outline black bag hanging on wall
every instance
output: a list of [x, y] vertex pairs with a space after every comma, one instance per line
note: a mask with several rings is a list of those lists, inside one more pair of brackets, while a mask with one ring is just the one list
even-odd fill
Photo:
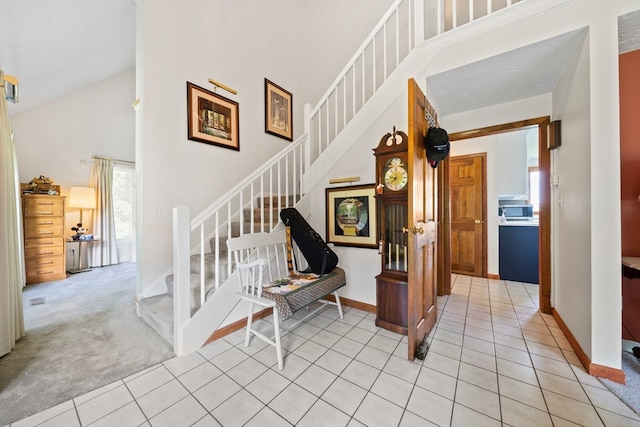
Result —
[[335, 268], [338, 262], [338, 256], [326, 243], [318, 233], [313, 229], [299, 212], [294, 208], [286, 208], [281, 210], [280, 216], [285, 226], [290, 227], [291, 235], [293, 239], [304, 256], [309, 266], [304, 272], [312, 272], [316, 274], [322, 275], [329, 272]]

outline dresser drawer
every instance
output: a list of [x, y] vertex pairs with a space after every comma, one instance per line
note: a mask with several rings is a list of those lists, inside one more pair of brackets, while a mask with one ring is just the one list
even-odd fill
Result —
[[64, 218], [60, 217], [58, 218], [26, 218], [24, 223], [25, 237], [30, 238], [53, 236], [64, 236]]
[[65, 242], [63, 237], [46, 237], [44, 238], [31, 238], [25, 240], [25, 249], [32, 248], [45, 247], [60, 246], [64, 246], [64, 242]]
[[24, 199], [23, 210], [24, 217], [53, 216], [63, 216], [64, 212], [64, 199], [60, 198], [48, 198], [45, 196], [40, 197], [27, 197]]
[[37, 247], [25, 248], [25, 258], [29, 259], [39, 257], [45, 256], [64, 255], [64, 246], [43, 246]]
[[27, 259], [25, 263], [26, 265], [26, 280], [28, 284], [62, 279], [66, 277], [64, 258], [60, 256], [54, 257], [42, 257], [34, 259]]

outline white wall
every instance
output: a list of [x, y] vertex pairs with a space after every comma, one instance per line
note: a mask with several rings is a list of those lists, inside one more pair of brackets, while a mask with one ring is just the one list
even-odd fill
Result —
[[[364, 2], [360, 0], [311, 2], [284, 1], [210, 2], [138, 2], [138, 79], [137, 95], [142, 99], [138, 113], [140, 122], [137, 161], [141, 167], [138, 174], [139, 206], [138, 224], [142, 239], [138, 258], [141, 286], [146, 288], [162, 281], [171, 264], [171, 224], [173, 207], [180, 204], [188, 205], [192, 216], [199, 212], [267, 159], [290, 143], [264, 132], [264, 77], [292, 92], [294, 111], [294, 138], [302, 134], [302, 108], [305, 103], [314, 103], [326, 89], [367, 34], [388, 8], [390, 1]], [[188, 140], [186, 125], [186, 80], [212, 90], [207, 78], [213, 78], [237, 90], [238, 94], [218, 93], [239, 102], [240, 124], [240, 152]]]

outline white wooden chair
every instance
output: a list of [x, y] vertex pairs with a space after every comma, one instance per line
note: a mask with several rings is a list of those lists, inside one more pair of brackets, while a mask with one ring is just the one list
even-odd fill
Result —
[[[239, 272], [240, 282], [240, 290], [237, 294], [240, 298], [249, 302], [249, 310], [248, 314], [245, 341], [245, 347], [248, 347], [252, 334], [276, 348], [277, 359], [279, 371], [283, 369], [283, 362], [279, 323], [278, 309], [274, 300], [262, 297], [262, 285], [278, 278], [287, 277], [288, 273], [286, 266], [286, 244], [284, 232], [275, 232], [271, 233], [255, 233], [229, 239], [226, 244], [233, 255], [236, 266]], [[273, 309], [273, 317], [274, 339], [268, 337], [259, 331], [253, 329], [253, 317], [255, 305]]]
[[[245, 343], [247, 348], [252, 334], [276, 348], [279, 369], [283, 370], [283, 360], [280, 336], [280, 320], [290, 318], [294, 312], [303, 308], [308, 309], [308, 305], [315, 301], [336, 306], [341, 319], [344, 317], [337, 289], [345, 285], [345, 278], [344, 271], [339, 268], [313, 282], [305, 289], [297, 293], [295, 301], [286, 296], [272, 296], [268, 298], [264, 297], [262, 293], [264, 284], [290, 276], [287, 262], [286, 235], [285, 231], [276, 231], [271, 233], [255, 233], [233, 238], [227, 240], [228, 249], [233, 255], [235, 264], [239, 273], [240, 291], [236, 293], [240, 298], [249, 302]], [[273, 318], [274, 338], [271, 338], [253, 328], [253, 317], [255, 305], [273, 310]], [[303, 322], [309, 316], [316, 314], [323, 306], [319, 306], [299, 322]], [[335, 301], [330, 301], [323, 298], [330, 293], [334, 295]], [[298, 253], [297, 259], [302, 261], [302, 256], [294, 245], [293, 251]], [[277, 299], [281, 305], [279, 309]]]

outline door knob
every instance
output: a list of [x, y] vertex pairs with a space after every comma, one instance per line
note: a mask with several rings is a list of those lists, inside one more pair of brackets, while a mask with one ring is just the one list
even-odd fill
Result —
[[475, 222], [475, 224], [481, 224], [482, 222], [483, 221], [477, 219], [473, 222]]
[[404, 232], [402, 233], [407, 233], [411, 230], [414, 235], [417, 234], [423, 234], [424, 232], [423, 228], [422, 227], [414, 226], [414, 227], [412, 230], [406, 227], [403, 227], [402, 231]]

